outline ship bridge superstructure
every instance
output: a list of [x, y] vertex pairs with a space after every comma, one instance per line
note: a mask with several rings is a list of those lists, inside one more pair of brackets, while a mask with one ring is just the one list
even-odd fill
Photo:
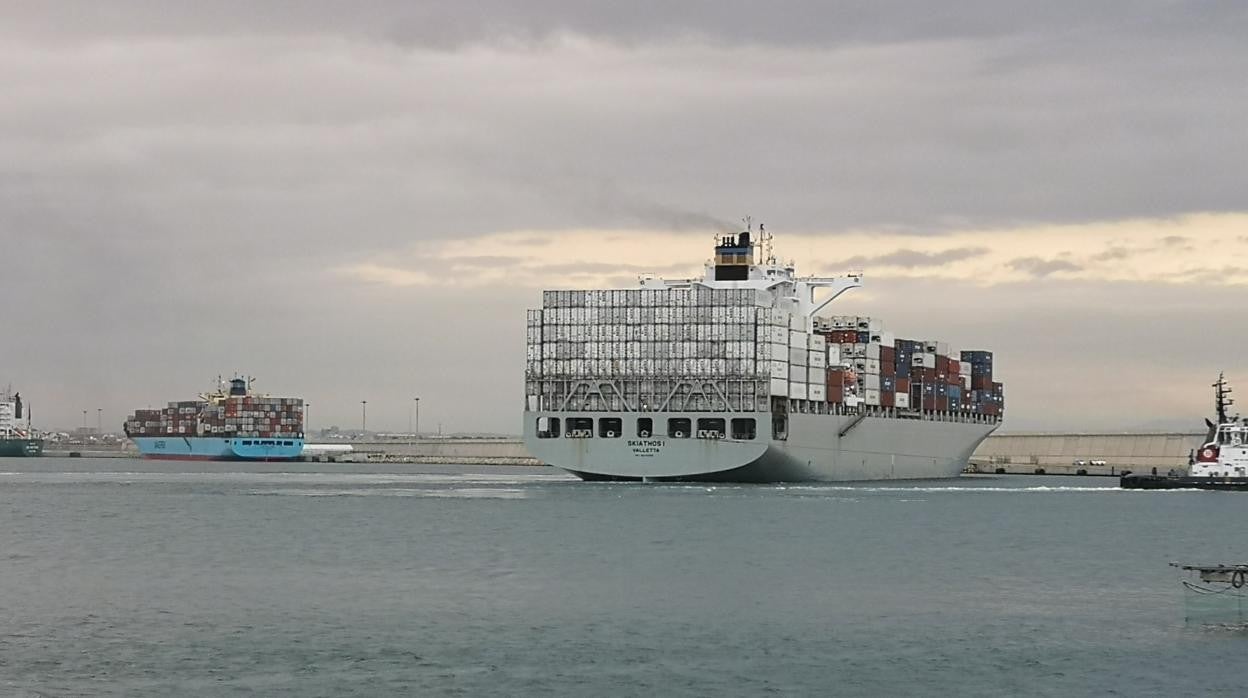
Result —
[[705, 266], [702, 278], [669, 280], [643, 276], [640, 281], [642, 289], [674, 289], [699, 287], [709, 289], [748, 289], [771, 294], [773, 307], [805, 319], [805, 331], [810, 331], [812, 318], [846, 292], [862, 286], [863, 276], [862, 271], [850, 271], [843, 276], [833, 277], [798, 276], [793, 262], [780, 263], [772, 251], [772, 242], [764, 227], [759, 225], [759, 240], [754, 240], [752, 230], [718, 238], [713, 257]]
[[10, 389], [0, 393], [0, 439], [22, 439], [29, 438], [33, 432], [30, 423], [29, 408], [25, 405], [19, 393], [13, 393]]

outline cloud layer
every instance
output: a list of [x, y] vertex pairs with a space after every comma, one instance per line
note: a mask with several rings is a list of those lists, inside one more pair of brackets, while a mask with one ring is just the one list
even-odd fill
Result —
[[[0, 3], [0, 244], [7, 262], [0, 284], [14, 338], [0, 355], [0, 370], [59, 424], [77, 424], [81, 409], [106, 408], [115, 424], [129, 407], [186, 396], [221, 371], [256, 372], [269, 390], [308, 395], [317, 420], [353, 423], [360, 398], [377, 405], [377, 425], [404, 428], [411, 396], [422, 394], [422, 415], [460, 429], [516, 431], [522, 312], [542, 287], [627, 283], [642, 273], [696, 274], [710, 238], [752, 213], [784, 233], [779, 251], [813, 274], [866, 266], [878, 315], [951, 294], [961, 318], [1000, 312], [986, 328], [962, 327], [987, 346], [1006, 346], [1021, 332], [1061, 339], [1060, 319], [1086, 312], [1086, 299], [1056, 289], [1121, 300], [1088, 326], [1106, 347], [1160, 321], [1183, 325], [1241, 289], [1248, 140], [1247, 11], [1235, 3], [964, 3], [934, 12], [929, 3], [706, 2], [362, 3], [120, 0], [106, 5]], [[1133, 424], [1154, 415], [1126, 396], [1114, 410], [1103, 410], [1103, 357], [1070, 354], [1071, 409], [1055, 412], [1022, 381], [1011, 394], [1013, 427], [1106, 418]], [[1142, 375], [1175, 374], [1174, 348], [1142, 342], [1127, 349]], [[1174, 420], [1204, 410], [1203, 377], [1191, 397], [1159, 405]], [[1019, 375], [1054, 353], [1011, 345]], [[1248, 327], [1239, 308], [1227, 306], [1219, 327]], [[1135, 315], [1142, 294], [1160, 304], [1153, 315]], [[1203, 376], [1221, 367], [1185, 361], [1182, 370]]]

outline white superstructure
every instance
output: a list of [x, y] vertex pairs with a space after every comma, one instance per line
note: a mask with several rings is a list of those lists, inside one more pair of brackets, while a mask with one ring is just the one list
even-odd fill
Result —
[[0, 392], [0, 438], [7, 439], [23, 439], [31, 437], [31, 430], [20, 394], [15, 394], [10, 391]]

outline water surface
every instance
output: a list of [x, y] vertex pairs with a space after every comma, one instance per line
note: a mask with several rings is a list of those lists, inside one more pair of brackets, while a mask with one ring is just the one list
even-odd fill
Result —
[[1185, 600], [1170, 561], [1248, 562], [1248, 532], [1240, 525], [1248, 498], [1233, 492], [1120, 492], [1112, 479], [1005, 476], [901, 484], [750, 486], [581, 483], [547, 468], [373, 464], [244, 464], [48, 458], [0, 460], [0, 614], [0, 693], [8, 695], [752, 695], [776, 693], [843, 695], [1206, 695], [1248, 686], [1248, 632], [1233, 624], [1185, 621]]

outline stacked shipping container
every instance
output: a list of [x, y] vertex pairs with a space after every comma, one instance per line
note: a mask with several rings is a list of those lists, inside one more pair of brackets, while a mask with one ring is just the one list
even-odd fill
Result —
[[304, 408], [302, 399], [249, 396], [230, 396], [217, 401], [192, 401], [170, 402], [166, 408], [157, 410], [138, 410], [125, 422], [125, 433], [130, 436], [199, 436], [244, 437], [303, 437]]
[[990, 351], [963, 352], [957, 360], [946, 342], [897, 339], [875, 318], [853, 316], [807, 318], [777, 307], [773, 292], [750, 289], [714, 289], [695, 285], [690, 287], [544, 292], [542, 309], [529, 311], [527, 332], [526, 391], [529, 410], [607, 410], [678, 411], [767, 410], [768, 397], [855, 408], [861, 404], [874, 407], [998, 416], [1004, 406], [1001, 384], [992, 382]]

